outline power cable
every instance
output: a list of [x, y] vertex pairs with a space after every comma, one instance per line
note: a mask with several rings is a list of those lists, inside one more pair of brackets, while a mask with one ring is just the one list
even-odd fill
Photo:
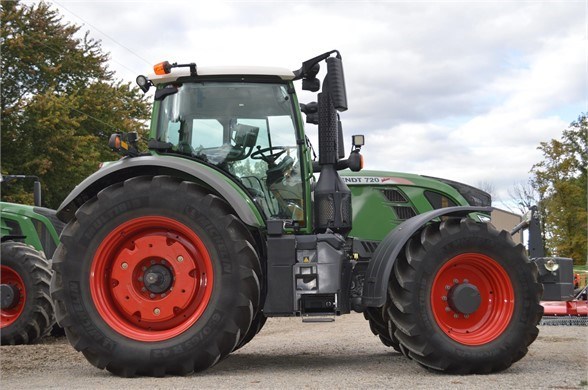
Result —
[[116, 44], [123, 48], [140, 59], [148, 65], [151, 66], [153, 62], [150, 62], [126, 46], [122, 44], [113, 38], [109, 35], [102, 31], [92, 24], [87, 21], [64, 6], [60, 2], [52, 1], [56, 4], [68, 12], [75, 17], [79, 19], [99, 32]]

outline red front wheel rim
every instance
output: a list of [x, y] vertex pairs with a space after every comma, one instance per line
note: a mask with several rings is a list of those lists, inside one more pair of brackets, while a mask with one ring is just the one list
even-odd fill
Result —
[[213, 283], [213, 270], [210, 256], [204, 244], [198, 235], [184, 224], [170, 218], [158, 216], [146, 216], [130, 220], [120, 225], [106, 236], [97, 249], [92, 262], [89, 284], [92, 298], [98, 312], [104, 321], [113, 329], [122, 335], [135, 340], [153, 342], [166, 340], [178, 336], [196, 323], [206, 309], [212, 293]]
[[13, 268], [3, 265], [0, 267], [1, 277], [1, 284], [5, 284], [11, 286], [13, 290], [16, 293], [15, 300], [11, 307], [1, 310], [0, 319], [0, 328], [4, 328], [13, 324], [20, 316], [24, 310], [26, 299], [26, 291], [25, 284], [19, 274]]
[[[474, 346], [486, 344], [498, 338], [505, 330], [509, 324], [514, 311], [515, 301], [515, 295], [511, 280], [504, 268], [496, 261], [485, 255], [477, 253], [465, 253], [454, 257], [445, 263], [437, 273], [434, 279], [431, 292], [431, 307], [436, 323], [447, 336], [464, 345]], [[477, 308], [473, 313], [465, 314], [451, 305], [451, 292], [461, 284], [475, 287], [479, 293], [480, 300]]]

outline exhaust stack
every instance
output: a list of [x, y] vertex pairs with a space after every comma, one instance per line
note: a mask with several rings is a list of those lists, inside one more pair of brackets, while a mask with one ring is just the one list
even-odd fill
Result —
[[342, 63], [339, 53], [336, 57], [330, 57], [326, 58], [328, 72], [323, 83], [323, 88], [318, 97], [319, 166], [320, 170], [320, 176], [314, 191], [314, 205], [316, 228], [320, 231], [330, 230], [345, 235], [352, 229], [351, 191], [337, 173], [337, 165], [343, 145], [339, 145], [340, 131], [341, 124], [337, 112], [347, 110], [347, 100]]

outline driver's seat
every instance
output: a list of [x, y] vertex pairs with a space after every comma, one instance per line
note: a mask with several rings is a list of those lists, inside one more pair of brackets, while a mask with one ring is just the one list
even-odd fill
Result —
[[269, 168], [266, 172], [267, 177], [266, 182], [268, 187], [281, 181], [284, 177], [286, 172], [292, 168], [294, 164], [295, 160], [289, 156], [285, 156], [278, 164], [273, 167]]

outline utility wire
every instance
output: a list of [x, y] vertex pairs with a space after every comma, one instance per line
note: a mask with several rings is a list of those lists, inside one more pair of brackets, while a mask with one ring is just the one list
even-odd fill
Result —
[[[71, 106], [66, 104], [67, 107], [82, 114], [103, 124], [113, 129], [118, 131], [118, 128], [113, 125], [103, 121], [91, 115], [86, 112], [79, 110]], [[55, 48], [48, 45], [40, 41], [36, 41], [35, 44], [39, 44], [44, 47], [52, 51], [57, 54], [63, 54]], [[68, 60], [76, 63], [80, 65], [84, 64], [80, 61], [69, 58]], [[134, 71], [130, 69], [126, 67], [124, 67], [128, 70], [132, 71]], [[125, 65], [120, 64], [123, 66]]]
[[122, 44], [116, 40], [87, 21], [64, 6], [60, 2], [52, 1], [56, 4], [67, 11], [72, 15], [79, 19], [99, 32], [108, 38], [116, 44], [123, 48], [140, 59], [148, 65], [151, 66], [153, 62], [150, 62], [126, 46]]
[[[57, 54], [63, 54], [54, 48], [40, 41], [38, 41], [34, 44], [38, 44], [52, 51]], [[110, 58], [109, 61], [112, 61], [118, 64], [126, 69], [131, 72], [136, 73], [140, 73], [132, 69], [117, 61]], [[82, 62], [77, 60], [72, 60], [71, 58], [67, 61], [71, 61], [76, 63], [80, 65], [84, 65], [83, 64]]]

